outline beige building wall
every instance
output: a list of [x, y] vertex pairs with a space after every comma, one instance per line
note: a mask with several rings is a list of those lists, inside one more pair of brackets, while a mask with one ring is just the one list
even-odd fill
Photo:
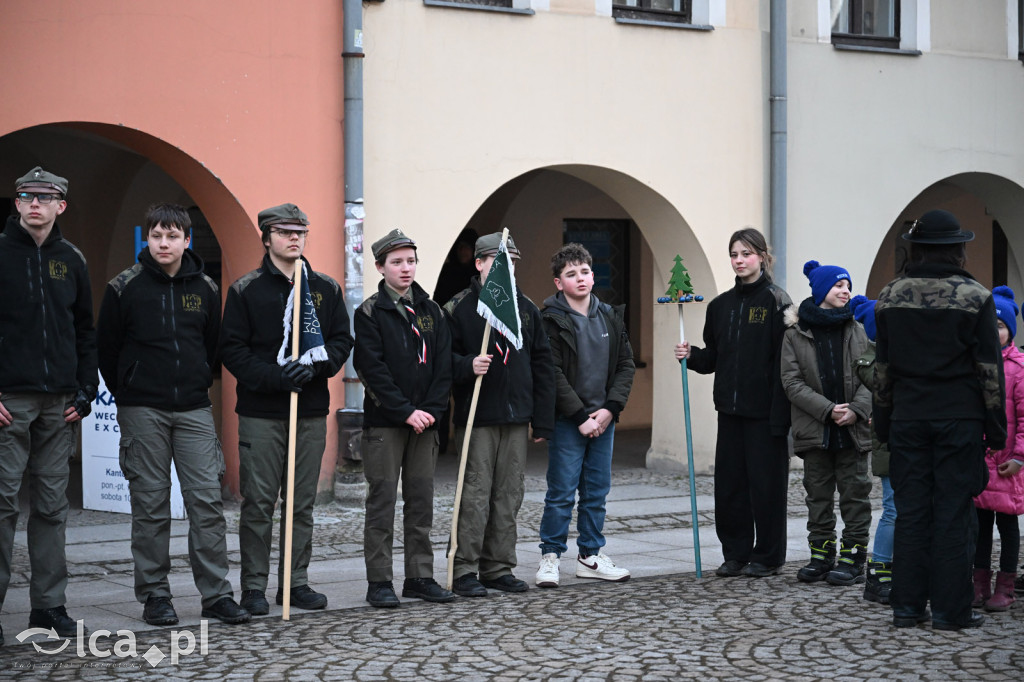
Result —
[[[683, 254], [697, 288], [709, 296], [732, 284], [723, 231], [763, 224], [766, 102], [758, 3], [730, 2], [730, 16], [740, 27], [704, 32], [621, 25], [597, 13], [599, 3], [556, 1], [532, 16], [434, 8], [407, 0], [367, 5], [364, 13], [365, 51], [366, 241], [370, 241], [401, 225], [422, 244], [418, 280], [431, 289], [449, 246], [483, 202], [506, 182], [535, 169], [557, 168], [594, 185], [633, 217], [654, 256], [645, 273], [650, 291], [663, 291], [674, 254]], [[670, 351], [679, 327], [675, 310], [655, 310], [653, 294], [646, 314], [654, 331], [650, 360], [635, 393], [642, 396], [644, 380], [650, 397], [628, 406], [623, 418], [654, 422], [653, 457], [676, 467], [685, 462], [679, 368]], [[551, 289], [550, 273], [541, 265], [560, 242], [560, 217], [538, 207], [536, 225], [509, 224], [515, 235], [527, 230], [539, 236], [527, 246], [531, 260], [521, 269], [520, 284], [535, 299]], [[694, 422], [712, 425], [715, 418], [707, 380], [696, 378], [692, 381]], [[693, 434], [706, 470], [714, 440], [713, 428]], [[688, 314], [688, 335], [699, 339], [704, 315]]]
[[[467, 225], [528, 235], [520, 284], [535, 301], [551, 291], [545, 256], [559, 244], [561, 218], [579, 201], [606, 217], [629, 216], [643, 235], [637, 271], [644, 287], [641, 358], [650, 364], [638, 374], [638, 395], [649, 395], [626, 408], [625, 424], [652, 425], [651, 466], [684, 469], [686, 457], [679, 369], [670, 352], [680, 333], [676, 308], [654, 305], [653, 298], [663, 291], [674, 254], [682, 254], [698, 292], [711, 298], [733, 284], [725, 242], [732, 231], [748, 224], [768, 231], [768, 0], [695, 0], [695, 6], [715, 27], [711, 32], [619, 24], [611, 18], [611, 0], [517, 0], [515, 7], [532, 7], [534, 15], [433, 8], [417, 0], [365, 4], [366, 239], [370, 241], [400, 225], [422, 242], [419, 280], [430, 290], [453, 238]], [[1024, 253], [1024, 170], [1019, 152], [1024, 146], [1024, 69], [1017, 59], [1011, 0], [987, 0], [969, 5], [953, 0], [904, 0], [903, 54], [838, 50], [829, 43], [830, 0], [789, 0], [787, 268], [780, 275], [797, 302], [809, 292], [801, 267], [810, 258], [849, 267], [859, 293], [891, 276], [901, 220], [938, 205], [962, 212], [965, 225], [979, 233], [973, 252], [981, 281], [991, 277], [991, 218], [999, 219], [1014, 253]], [[712, 469], [716, 419], [711, 398], [712, 378], [689, 375], [696, 469]], [[686, 307], [686, 337], [699, 342], [705, 313], [698, 304]], [[1020, 278], [1020, 265], [1010, 257], [1011, 285]]]
[[[832, 45], [814, 40], [811, 28], [799, 22], [814, 20], [807, 9], [815, 0], [803, 0], [791, 16], [791, 36], [810, 35], [811, 39], [789, 39], [789, 225], [787, 282], [794, 300], [805, 297], [809, 291], [801, 267], [807, 259], [840, 263], [852, 271], [855, 293], [864, 293], [876, 257], [890, 258], [890, 248], [879, 251], [888, 233], [897, 225], [941, 204], [957, 213], [967, 228], [979, 232], [979, 240], [971, 245], [969, 269], [987, 286], [991, 286], [990, 238], [992, 217], [999, 219], [1012, 244], [1022, 238], [1020, 185], [1024, 185], [1024, 164], [1018, 150], [1024, 148], [1024, 69], [1019, 61], [1006, 58], [1006, 3], [1000, 0], [973, 3], [970, 19], [965, 19], [961, 2], [931, 1], [931, 50], [919, 56], [835, 50]], [[940, 182], [940, 192], [931, 191], [926, 205], [912, 201]], [[965, 203], [960, 194], [983, 195]], [[881, 285], [876, 283], [868, 293], [876, 296]], [[975, 174], [960, 180], [946, 180], [963, 174]], [[1005, 185], [1016, 184], [1016, 194]]]

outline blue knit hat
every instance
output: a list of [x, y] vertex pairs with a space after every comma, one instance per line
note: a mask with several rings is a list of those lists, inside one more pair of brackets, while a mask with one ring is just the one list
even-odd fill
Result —
[[852, 289], [852, 278], [846, 270], [837, 266], [821, 265], [816, 260], [810, 260], [805, 263], [803, 271], [809, 280], [815, 305], [820, 305], [836, 282], [842, 279], [848, 280]]
[[1009, 331], [1012, 340], [1016, 334], [1016, 319], [1019, 309], [1014, 300], [1015, 296], [1013, 290], [1007, 286], [999, 286], [992, 290], [993, 298], [997, 311], [997, 318], [1004, 323]]
[[862, 295], [856, 295], [849, 303], [849, 307], [852, 311], [855, 319], [862, 324], [868, 337], [871, 341], [875, 341], [877, 330], [875, 316], [875, 307], [878, 300], [871, 300]]

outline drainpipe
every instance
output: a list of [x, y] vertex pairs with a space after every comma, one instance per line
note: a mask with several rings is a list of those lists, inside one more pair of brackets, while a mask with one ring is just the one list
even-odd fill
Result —
[[770, 7], [770, 119], [771, 133], [770, 156], [770, 241], [775, 260], [775, 282], [784, 289], [786, 285], [787, 259], [787, 48], [787, 9], [786, 0], [771, 0]]
[[[345, 286], [346, 306], [350, 320], [354, 319], [354, 313], [363, 300], [363, 224], [365, 216], [363, 201], [363, 41], [362, 0], [343, 0], [344, 125], [343, 129], [345, 204]], [[344, 370], [345, 406], [339, 415], [339, 470], [348, 470], [361, 459], [358, 447], [362, 418], [363, 388], [356, 374], [350, 356]]]

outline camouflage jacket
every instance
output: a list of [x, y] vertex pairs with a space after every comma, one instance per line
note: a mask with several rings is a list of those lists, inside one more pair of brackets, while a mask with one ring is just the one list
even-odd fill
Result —
[[996, 324], [996, 311], [991, 293], [964, 271], [951, 265], [933, 263], [909, 266], [905, 275], [888, 284], [880, 293], [876, 309], [876, 380], [873, 415], [877, 434], [882, 442], [888, 442], [890, 422], [905, 420], [983, 420], [987, 447], [1002, 448], [1007, 440], [1002, 359]]

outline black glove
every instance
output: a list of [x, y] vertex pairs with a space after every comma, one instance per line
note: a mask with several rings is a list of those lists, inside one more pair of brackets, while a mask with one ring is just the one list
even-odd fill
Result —
[[285, 391], [300, 393], [302, 387], [312, 379], [314, 373], [312, 368], [308, 366], [300, 364], [297, 360], [292, 360], [286, 365], [282, 367], [282, 384]]
[[92, 403], [93, 399], [89, 397], [88, 390], [89, 386], [84, 389], [79, 389], [76, 393], [74, 398], [69, 406], [74, 408], [79, 417], [83, 419], [91, 413], [92, 409]]

